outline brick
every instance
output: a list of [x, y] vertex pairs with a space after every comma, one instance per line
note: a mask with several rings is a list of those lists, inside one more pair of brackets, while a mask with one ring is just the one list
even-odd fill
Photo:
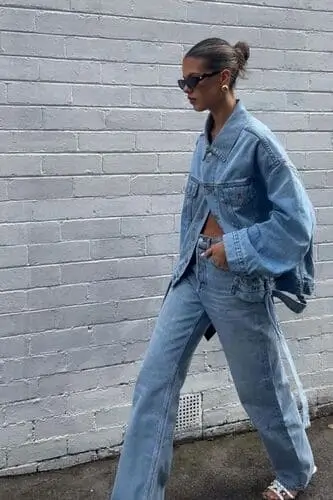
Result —
[[35, 31], [35, 25], [36, 11], [25, 10], [21, 9], [5, 8], [0, 8], [0, 30], [9, 31]]
[[292, 132], [287, 135], [287, 146], [288, 150], [308, 150], [310, 143], [312, 149], [324, 150], [329, 148], [331, 144], [332, 140], [331, 133], [325, 132]]
[[117, 308], [115, 320], [118, 321], [123, 321], [134, 320], [139, 319], [150, 318], [157, 315], [160, 309], [162, 301], [162, 297], [157, 297], [153, 298], [149, 297], [149, 298], [126, 300], [128, 301], [120, 301]]
[[222, 386], [226, 388], [230, 386], [231, 384], [229, 379], [227, 370], [218, 370], [220, 371], [207, 372], [199, 374], [193, 374], [188, 376], [183, 387], [182, 392], [185, 393], [189, 392], [190, 393], [201, 391], [217, 389]]
[[287, 49], [291, 49], [306, 50], [308, 46], [308, 36], [306, 32], [300, 31], [292, 31], [288, 32], [288, 36], [285, 35], [285, 31], [282, 29], [262, 29], [260, 33], [261, 35], [261, 46], [280, 50]]
[[157, 255], [174, 254], [178, 253], [179, 249], [179, 236], [174, 233], [158, 235], [151, 235], [146, 238], [147, 244], [147, 255]]
[[63, 37], [40, 34], [22, 33], [2, 33], [1, 42], [1, 46], [4, 54], [8, 54], [16, 56], [27, 56], [50, 57], [63, 57], [65, 54], [65, 40]]
[[301, 178], [306, 188], [325, 188], [327, 185], [327, 176], [326, 172], [322, 171], [317, 171], [319, 172], [313, 171], [314, 172], [309, 171], [311, 172], [301, 172]]
[[61, 416], [44, 420], [37, 420], [35, 424], [35, 435], [37, 440], [42, 439], [47, 439], [53, 437], [59, 437], [86, 432], [93, 429], [93, 413], [82, 414], [78, 414], [74, 416]]
[[333, 160], [333, 151], [325, 151], [321, 152], [315, 151], [309, 151], [307, 154], [307, 167], [310, 169], [316, 169], [314, 170], [320, 169], [329, 170], [332, 168]]
[[65, 151], [76, 150], [77, 144], [77, 140], [75, 134], [71, 132], [35, 131], [13, 131], [15, 132], [0, 131], [0, 146], [3, 152], [9, 153], [26, 152], [61, 152]]
[[12, 467], [8, 467], [0, 470], [0, 477], [5, 477], [9, 476], [13, 477], [18, 476], [29, 474], [32, 474], [37, 472], [37, 464], [36, 462], [34, 463], [30, 463], [26, 465]]
[[305, 111], [324, 111], [328, 109], [322, 105], [318, 105], [318, 97], [321, 95], [326, 101], [326, 95], [329, 102], [331, 99], [333, 103], [333, 98], [328, 94], [322, 95], [324, 94], [312, 93], [291, 93], [287, 95], [287, 110], [297, 109], [301, 109]]
[[10, 449], [22, 444], [28, 441], [31, 441], [33, 436], [33, 429], [32, 422], [28, 422], [15, 425], [11, 425], [5, 426], [1, 428], [1, 441], [2, 445]]
[[152, 278], [140, 278], [106, 281], [90, 284], [88, 288], [88, 299], [92, 302], [106, 302], [110, 300], [123, 300], [132, 299], [140, 297], [162, 296], [165, 291], [169, 281], [169, 277], [154, 277]]
[[142, 173], [152, 173], [157, 171], [157, 164], [158, 156], [153, 153], [142, 154], [138, 153], [124, 153], [116, 154], [110, 153], [112, 154], [103, 154], [103, 172], [108, 173], [118, 174], [135, 173], [137, 174]]
[[108, 303], [87, 305], [71, 306], [59, 309], [57, 313], [55, 325], [57, 329], [65, 329], [96, 324], [109, 323], [115, 321], [117, 312], [117, 303], [109, 302]]
[[53, 308], [71, 305], [82, 304], [87, 301], [87, 287], [84, 285], [71, 285], [67, 286], [61, 286], [46, 288], [42, 288], [33, 290], [29, 290], [27, 298], [28, 308], [31, 310], [36, 309], [40, 310], [44, 309]]
[[60, 224], [57, 222], [44, 222], [42, 223], [34, 223], [28, 224], [27, 228], [28, 232], [28, 242], [31, 243], [35, 243], [35, 244], [56, 242], [60, 241]]
[[94, 106], [128, 106], [130, 103], [130, 92], [129, 88], [121, 87], [94, 85], [75, 85], [73, 88], [73, 105]]
[[105, 240], [100, 240], [91, 242], [91, 255], [92, 259], [100, 260], [103, 259], [112, 259], [120, 257], [128, 257], [133, 256], [133, 257], [145, 254], [145, 242], [143, 238], [125, 238], [112, 238]]
[[6, 181], [0, 180], [0, 201], [8, 200], [8, 184]]
[[13, 314], [4, 315], [0, 316], [0, 337], [11, 335], [16, 335], [39, 332], [55, 328], [56, 318], [56, 311], [52, 310], [45, 310], [47, 311], [24, 312]]
[[172, 215], [166, 215], [164, 216], [160, 215], [154, 216], [136, 217], [126, 217], [122, 218], [121, 223], [121, 233], [127, 236], [140, 235], [159, 234], [168, 233], [172, 232], [174, 223]]
[[[33, 6], [37, 8], [37, 7], [46, 8], [51, 8], [56, 10], [69, 9], [70, 5], [70, 0], [33, 0]], [[30, 0], [19, 0], [19, 4], [20, 6], [31, 7], [32, 5], [32, 1]], [[18, 2], [18, 0], [6, 0], [6, 5], [12, 5], [17, 6]]]
[[28, 253], [27, 246], [2, 246], [0, 249], [0, 268], [24, 266], [28, 264]]
[[[303, 134], [305, 130], [312, 128], [309, 125], [309, 115], [305, 113], [279, 112], [274, 113], [256, 112], [255, 115], [256, 117], [270, 128], [275, 131], [302, 131]], [[308, 134], [304, 134], [305, 136]]]
[[22, 291], [14, 291], [10, 292], [0, 293], [0, 314], [18, 312], [26, 309], [27, 305], [27, 300], [26, 293]]
[[68, 439], [68, 453], [73, 454], [80, 453], [89, 449], [96, 450], [100, 448], [107, 448], [115, 446], [121, 444], [123, 440], [123, 427], [115, 427], [83, 434], [79, 434]]
[[151, 334], [152, 329], [149, 325], [147, 319], [140, 319], [142, 320], [128, 321], [123, 321], [118, 323], [98, 325], [94, 325], [93, 330], [93, 338], [94, 344], [99, 345], [109, 344], [121, 342], [121, 343], [134, 342], [138, 340], [148, 340]]
[[0, 103], [6, 103], [7, 101], [7, 84], [1, 83], [0, 84]]
[[69, 175], [92, 174], [101, 173], [102, 169], [102, 157], [97, 154], [91, 154], [85, 155], [76, 153], [74, 154], [48, 155], [43, 157], [42, 168], [42, 173], [46, 175]]
[[148, 17], [158, 19], [179, 20], [183, 21], [187, 20], [187, 6], [185, 1], [179, 0], [167, 0], [160, 4], [152, 4], [151, 6], [148, 4], [136, 5], [138, 4], [133, 4], [133, 9], [132, 14], [135, 18], [137, 16], [144, 17]]
[[319, 245], [318, 250], [318, 257], [320, 261], [326, 260], [328, 261], [332, 261], [333, 259], [333, 243], [329, 243], [331, 244], [325, 244]]
[[183, 94], [177, 89], [168, 88], [140, 87], [133, 87], [131, 93], [131, 102], [134, 107], [155, 108], [182, 108], [186, 102]]
[[0, 107], [0, 129], [18, 129], [16, 130], [23, 129], [38, 129], [42, 128], [42, 112], [39, 108], [19, 107], [6, 106], [4, 107]]
[[[36, 396], [36, 388], [34, 383], [30, 381], [15, 381], [8, 383], [0, 385], [0, 403], [5, 404], [17, 402], [25, 400], [30, 399]], [[12, 344], [13, 346], [16, 344]]]
[[66, 83], [70, 82], [77, 83], [99, 83], [101, 80], [101, 66], [99, 62], [66, 60], [54, 60], [43, 59], [39, 61], [40, 78], [42, 82], [43, 80], [55, 82], [62, 82]]
[[331, 297], [333, 294], [333, 280], [327, 280], [324, 282], [318, 282], [316, 286], [315, 296], [318, 297]]
[[69, 357], [68, 366], [71, 371], [102, 367], [123, 362], [123, 347], [120, 345], [111, 345], [113, 346], [90, 347], [85, 349], [83, 348], [76, 350], [71, 350], [69, 353]]
[[95, 451], [90, 451], [85, 453], [81, 453], [78, 455], [70, 455], [38, 463], [38, 472], [51, 471], [56, 470], [60, 470], [79, 465], [92, 462], [96, 460], [97, 456]]
[[158, 156], [158, 167], [160, 172], [165, 173], [184, 172], [188, 172], [190, 166], [190, 162], [192, 154], [189, 152], [179, 152], [175, 153], [160, 153]]
[[308, 91], [309, 89], [310, 73], [302, 72], [302, 73], [290, 70], [290, 71], [281, 70], [277, 71], [273, 69], [269, 71], [263, 71], [262, 78], [261, 87], [265, 89], [278, 90], [285, 90], [286, 88], [290, 91]]
[[168, 135], [170, 142], [166, 143], [165, 138], [165, 132], [137, 132], [136, 150], [145, 152], [162, 151], [170, 151], [171, 147], [170, 145], [172, 142], [172, 149], [176, 151], [186, 151], [190, 150], [195, 143], [198, 134], [189, 132], [188, 133], [182, 132], [170, 132]]
[[96, 424], [98, 429], [107, 427], [107, 428], [111, 427], [115, 427], [122, 426], [128, 421], [130, 414], [131, 408], [130, 404], [126, 406], [120, 406], [106, 410], [102, 410], [96, 413]]
[[120, 260], [118, 263], [118, 277], [122, 278], [139, 277], [145, 277], [163, 275], [167, 275], [171, 274], [172, 270], [172, 260], [170, 257], [158, 256], [146, 256], [148, 257], [129, 258]]
[[159, 110], [148, 110], [118, 109], [114, 109], [111, 111], [106, 113], [106, 128], [110, 130], [148, 130], [152, 130], [161, 129], [161, 114]]
[[316, 209], [317, 219], [318, 224], [320, 225], [324, 224], [322, 225], [330, 224], [332, 220], [333, 211], [333, 207], [321, 207]]
[[144, 342], [138, 341], [140, 342], [131, 343], [126, 345], [125, 353], [124, 358], [125, 363], [140, 362], [140, 365], [143, 360], [148, 348], [149, 343], [148, 342]]
[[108, 0], [71, 0], [71, 10], [86, 12], [85, 11], [91, 12], [110, 13], [113, 15], [130, 15], [132, 12], [132, 4], [131, 0], [114, 0], [111, 6]]
[[105, 116], [103, 111], [96, 109], [78, 109], [72, 108], [68, 109], [64, 108], [53, 108], [44, 109], [43, 116], [43, 125], [45, 129], [56, 130], [101, 130], [105, 129]]
[[112, 176], [102, 175], [104, 176], [94, 177], [87, 176], [80, 178], [75, 178], [73, 183], [74, 187], [74, 197], [88, 197], [97, 196], [106, 197], [128, 195], [130, 190], [130, 180], [129, 176]]
[[35, 245], [29, 245], [29, 264], [34, 265], [58, 263], [71, 262], [86, 260], [90, 258], [89, 242], [79, 241], [81, 242], [65, 242], [45, 244]]
[[47, 353], [64, 351], [65, 352], [69, 349], [85, 347], [91, 342], [91, 333], [87, 327], [68, 330], [63, 330], [51, 331], [33, 335], [30, 341], [30, 347], [32, 355]]
[[96, 281], [109, 280], [118, 277], [118, 262], [106, 260], [104, 261], [96, 262], [76, 263], [64, 264], [61, 268], [61, 282], [65, 284]]
[[78, 134], [79, 148], [80, 151], [91, 152], [117, 152], [134, 150], [135, 144], [135, 136], [133, 133], [125, 132], [104, 132], [81, 132]]
[[24, 221], [30, 219], [31, 216], [28, 209], [27, 209], [26, 205], [21, 202], [5, 202], [5, 201], [0, 204], [0, 222], [10, 223], [13, 222], [19, 222]]
[[8, 454], [8, 464], [10, 467], [24, 463], [29, 463], [46, 459], [63, 456], [67, 453], [67, 442], [65, 438], [57, 439], [53, 438], [45, 441], [38, 441], [20, 446], [17, 447], [10, 450]]
[[0, 61], [0, 71], [3, 79], [8, 80], [37, 80], [39, 72], [38, 63], [37, 59], [18, 57], [3, 57]]
[[73, 183], [71, 179], [36, 179], [20, 179], [10, 180], [8, 183], [8, 195], [11, 200], [31, 200], [44, 199], [63, 198], [71, 197], [73, 193]]
[[66, 370], [66, 357], [64, 353], [56, 353], [58, 354], [53, 354], [37, 356], [33, 356], [25, 358], [20, 358], [13, 360], [9, 360], [5, 361], [5, 378], [7, 382], [21, 379], [37, 377], [43, 375], [61, 372]]
[[96, 389], [99, 381], [99, 370], [86, 370], [76, 373], [60, 373], [39, 377], [38, 382], [38, 396], [45, 397], [52, 395], [62, 395], [75, 392], [91, 390], [92, 389]]
[[63, 84], [32, 82], [34, 83], [26, 83], [16, 82], [8, 84], [8, 102], [15, 104], [46, 104], [50, 105], [59, 104], [71, 104], [71, 86]]
[[315, 73], [311, 73], [309, 80], [310, 90], [319, 92], [321, 91], [326, 92], [330, 92], [331, 87], [329, 85], [330, 77], [330, 73], [325, 73], [317, 72]]
[[107, 199], [98, 199], [98, 205], [95, 209], [95, 214], [99, 217], [106, 217], [110, 216], [115, 217], [128, 216], [145, 215], [150, 212], [150, 198], [147, 196], [131, 196], [131, 204], [128, 203], [128, 197], [123, 197]]
[[166, 195], [162, 197], [157, 195], [152, 197], [152, 212], [156, 214], [177, 214], [181, 211], [181, 207], [183, 202], [183, 195]]
[[129, 62], [124, 63], [110, 62], [103, 62], [101, 66], [102, 82], [106, 84], [121, 85], [128, 85], [133, 83], [133, 75], [135, 75], [135, 81], [136, 85], [157, 85], [158, 81], [158, 72], [155, 65], [141, 64], [136, 64]]
[[[76, 221], [65, 221], [61, 223], [61, 238], [64, 240], [79, 240], [86, 239], [97, 240], [110, 237], [114, 237], [120, 234], [120, 218], [110, 218], [108, 219], [92, 219]], [[93, 242], [91, 248], [93, 248]]]
[[333, 113], [311, 113], [309, 116], [309, 125], [311, 130], [322, 131], [331, 131], [333, 126]]
[[71, 413], [94, 411], [97, 411], [101, 409], [106, 409], [115, 406], [130, 405], [133, 389], [132, 387], [126, 386], [122, 386], [120, 387], [113, 387], [105, 389], [100, 389], [89, 391], [74, 393], [69, 396], [69, 408]]
[[167, 195], [182, 193], [184, 190], [186, 180], [185, 175], [180, 175], [175, 174], [171, 175], [138, 175], [131, 179], [130, 187], [131, 193], [137, 195], [146, 194], [159, 195], [163, 194], [164, 195], [169, 194]]
[[100, 18], [96, 15], [85, 15], [68, 12], [41, 12], [36, 21], [36, 25], [37, 31], [44, 33], [69, 35], [72, 36], [76, 35], [89, 36], [95, 36], [100, 34], [99, 25]]
[[19, 289], [23, 289], [28, 288], [29, 284], [29, 270], [26, 268], [14, 268], [12, 269], [6, 269], [0, 270], [0, 291], [12, 290]]
[[204, 117], [199, 113], [194, 115], [191, 111], [185, 110], [187, 111], [170, 110], [172, 111], [162, 111], [162, 129], [170, 131], [176, 130], [183, 131], [199, 131], [203, 130], [206, 116]]
[[28, 339], [24, 336], [18, 336], [14, 337], [4, 337], [0, 339], [0, 350], [2, 358], [21, 357], [25, 357], [28, 353]]
[[233, 405], [240, 401], [239, 399], [235, 388], [228, 388], [227, 390], [223, 389], [219, 389], [209, 390], [209, 389], [203, 393], [203, 408], [211, 410], [221, 408], [221, 405], [225, 406], [226, 405]]
[[0, 157], [0, 175], [3, 177], [30, 176], [37, 176], [41, 174], [41, 158], [35, 155], [31, 156], [27, 155], [21, 156], [1, 154]]
[[61, 280], [60, 266], [52, 265], [52, 266], [30, 267], [30, 286], [33, 288], [38, 287], [42, 287], [58, 285], [60, 284]]

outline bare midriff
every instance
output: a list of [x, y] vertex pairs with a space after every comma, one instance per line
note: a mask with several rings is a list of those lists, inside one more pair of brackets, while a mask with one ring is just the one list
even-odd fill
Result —
[[214, 216], [210, 212], [207, 218], [202, 231], [202, 234], [214, 238], [223, 236], [224, 233], [222, 228], [219, 225], [217, 221]]

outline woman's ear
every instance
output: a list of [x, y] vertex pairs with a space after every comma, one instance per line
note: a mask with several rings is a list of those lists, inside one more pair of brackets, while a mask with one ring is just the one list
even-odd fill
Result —
[[231, 73], [229, 69], [224, 69], [226, 70], [221, 71], [220, 76], [220, 85], [221, 87], [225, 85], [226, 85], [229, 87], [230, 87], [231, 75]]

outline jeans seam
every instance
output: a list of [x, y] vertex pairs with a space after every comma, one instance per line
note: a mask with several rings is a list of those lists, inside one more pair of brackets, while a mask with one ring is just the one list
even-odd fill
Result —
[[194, 326], [193, 331], [188, 340], [182, 352], [176, 365], [176, 370], [167, 390], [166, 393], [163, 404], [164, 414], [163, 412], [164, 417], [159, 427], [158, 431], [156, 443], [155, 448], [152, 455], [153, 456], [152, 465], [148, 475], [147, 486], [145, 489], [145, 493], [147, 494], [147, 500], [150, 498], [151, 490], [152, 490], [153, 480], [156, 469], [161, 451], [161, 445], [163, 436], [165, 433], [165, 431], [167, 420], [166, 416], [168, 412], [170, 405], [171, 399], [175, 386], [175, 381], [180, 369], [181, 360], [184, 356], [189, 345], [193, 335], [197, 328], [200, 322], [206, 313], [205, 314], [205, 310], [200, 316]]

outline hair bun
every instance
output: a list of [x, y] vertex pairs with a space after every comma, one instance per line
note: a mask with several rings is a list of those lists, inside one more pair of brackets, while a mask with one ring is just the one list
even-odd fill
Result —
[[242, 71], [245, 67], [248, 60], [250, 56], [250, 50], [249, 45], [245, 42], [237, 42], [234, 47], [237, 54], [238, 54], [239, 58], [239, 69]]

